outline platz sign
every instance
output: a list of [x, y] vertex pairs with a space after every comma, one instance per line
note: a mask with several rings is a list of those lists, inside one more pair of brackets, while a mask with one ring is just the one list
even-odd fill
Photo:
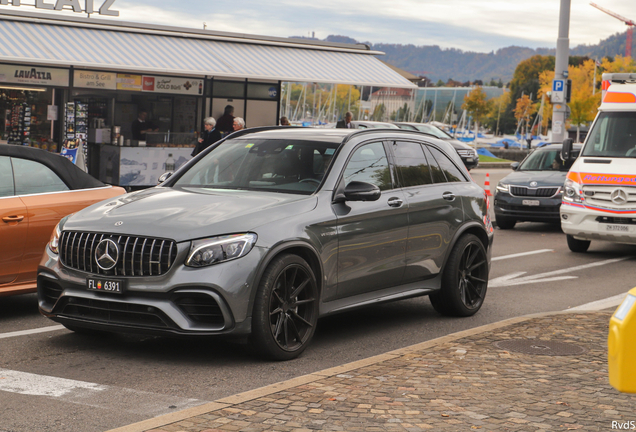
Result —
[[0, 0], [0, 5], [6, 5], [11, 4], [14, 6], [34, 6], [38, 9], [57, 10], [55, 11], [67, 10], [71, 10], [74, 12], [91, 14], [96, 13], [109, 16], [119, 16], [119, 11], [111, 10], [112, 5], [114, 4], [115, 0], [104, 0], [97, 10], [96, 0], [83, 0], [84, 7], [82, 10], [82, 5], [80, 4], [80, 0], [35, 0], [35, 5], [31, 4], [22, 4], [20, 0]]

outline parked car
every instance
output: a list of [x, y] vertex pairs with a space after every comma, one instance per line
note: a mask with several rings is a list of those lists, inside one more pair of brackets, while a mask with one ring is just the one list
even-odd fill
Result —
[[[550, 144], [533, 150], [521, 163], [512, 163], [514, 172], [503, 178], [497, 186], [494, 198], [495, 219], [498, 227], [502, 229], [512, 229], [518, 221], [548, 222], [556, 224], [560, 223], [559, 209], [561, 205], [564, 185], [567, 173], [574, 160], [563, 162], [560, 155], [562, 144]], [[580, 151], [581, 145], [575, 145], [574, 150], [577, 155]]]
[[124, 189], [103, 184], [77, 167], [67, 159], [56, 154], [34, 148], [2, 144], [0, 149], [0, 237], [2, 246], [0, 250], [0, 296], [35, 292], [37, 267], [55, 226], [62, 217], [102, 200], [126, 193]]
[[467, 169], [470, 170], [477, 167], [479, 163], [479, 156], [475, 149], [464, 143], [454, 138], [449, 134], [443, 130], [431, 124], [402, 122], [397, 122], [394, 124], [403, 129], [419, 131], [433, 136], [448, 142], [453, 146], [461, 158]]
[[478, 312], [486, 296], [493, 233], [484, 190], [472, 181], [453, 148], [445, 142], [403, 130], [364, 130], [273, 127], [249, 129], [235, 133], [185, 164], [159, 186], [100, 203], [61, 220], [40, 267], [37, 283], [40, 313], [76, 331], [94, 330], [172, 335], [222, 335], [246, 337], [261, 354], [272, 359], [290, 359], [299, 355], [311, 341], [319, 317], [383, 301], [428, 295], [435, 309], [446, 315], [468, 316]]

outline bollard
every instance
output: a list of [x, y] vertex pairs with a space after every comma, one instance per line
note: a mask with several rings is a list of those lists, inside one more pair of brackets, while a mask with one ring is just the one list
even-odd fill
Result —
[[629, 393], [636, 393], [636, 288], [633, 288], [613, 315], [610, 322], [608, 341], [608, 364], [609, 380], [611, 385], [620, 392]]

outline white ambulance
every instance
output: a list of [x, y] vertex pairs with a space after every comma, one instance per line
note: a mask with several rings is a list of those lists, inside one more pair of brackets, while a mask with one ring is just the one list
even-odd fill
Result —
[[[566, 179], [560, 213], [562, 230], [566, 233], [569, 249], [575, 252], [586, 252], [592, 240], [603, 240], [620, 243], [636, 244], [636, 74], [624, 73], [603, 74], [603, 83], [604, 93], [601, 105], [578, 158], [571, 167]], [[566, 160], [571, 158], [572, 139], [563, 142], [562, 159]]]

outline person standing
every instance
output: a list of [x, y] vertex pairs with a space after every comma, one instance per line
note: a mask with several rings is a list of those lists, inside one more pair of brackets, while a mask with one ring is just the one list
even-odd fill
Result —
[[233, 131], [237, 131], [241, 130], [245, 128], [245, 122], [242, 118], [238, 117], [235, 117], [233, 121]]
[[345, 118], [336, 124], [336, 128], [354, 128], [353, 124], [351, 123], [353, 115], [353, 114], [349, 111], [345, 113]]
[[146, 140], [146, 132], [158, 131], [158, 128], [153, 129], [152, 125], [147, 119], [147, 112], [141, 110], [138, 114], [138, 119], [134, 120], [131, 127], [132, 131], [132, 140]]
[[213, 117], [207, 117], [204, 121], [204, 130], [201, 135], [196, 146], [191, 155], [195, 156], [204, 150], [208, 147], [221, 139], [221, 135], [217, 128], [215, 127], [217, 123]]
[[223, 136], [234, 131], [233, 127], [234, 117], [234, 107], [231, 105], [227, 105], [224, 110], [224, 114], [220, 117], [216, 123], [216, 128], [221, 134]]

